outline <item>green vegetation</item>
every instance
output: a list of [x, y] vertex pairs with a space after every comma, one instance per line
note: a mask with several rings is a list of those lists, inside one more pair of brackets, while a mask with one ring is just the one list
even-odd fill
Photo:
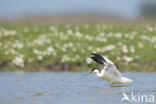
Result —
[[126, 71], [156, 71], [156, 25], [149, 25], [145, 24], [139, 25], [126, 25], [108, 24], [104, 24], [89, 24], [73, 25], [69, 24], [63, 25], [27, 25], [29, 24], [21, 25], [0, 25], [0, 71], [12, 71], [16, 70], [33, 71], [45, 71], [49, 70], [58, 71], [62, 71], [67, 70], [72, 71], [89, 70], [93, 67], [97, 65], [89, 58], [91, 53], [94, 52], [105, 55], [113, 61], [119, 68], [119, 70]]

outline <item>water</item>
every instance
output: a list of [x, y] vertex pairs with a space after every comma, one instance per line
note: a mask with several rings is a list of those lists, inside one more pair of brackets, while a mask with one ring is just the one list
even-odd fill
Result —
[[135, 73], [123, 73], [123, 75], [130, 78], [134, 80], [135, 81], [131, 84], [127, 86], [118, 86], [114, 87], [110, 86], [110, 83], [98, 78], [93, 74], [89, 76], [83, 76], [88, 72], [74, 72], [76, 73], [68, 72], [57, 73], [51, 72], [43, 72], [29, 73], [23, 72], [25, 73], [19, 72], [1, 72], [0, 75], [0, 104], [96, 104], [103, 104], [107, 103], [108, 104], [113, 104], [128, 103], [127, 101], [121, 102], [122, 97], [123, 97], [122, 93], [125, 92], [130, 98], [132, 91], [134, 94], [147, 95], [153, 95], [156, 101], [156, 73], [143, 73], [139, 72]]

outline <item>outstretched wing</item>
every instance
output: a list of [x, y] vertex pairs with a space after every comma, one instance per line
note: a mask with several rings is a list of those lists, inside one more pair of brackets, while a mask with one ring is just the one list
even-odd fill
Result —
[[93, 53], [92, 54], [91, 58], [97, 63], [104, 65], [105, 64], [106, 65], [104, 69], [106, 69], [104, 70], [108, 72], [107, 73], [118, 76], [121, 76], [121, 74], [118, 70], [114, 63], [106, 57], [104, 56], [98, 55], [100, 54]]
[[106, 60], [107, 64], [105, 69], [107, 72], [108, 73], [113, 76], [116, 75], [114, 76], [121, 77], [122, 76], [115, 64], [110, 60], [106, 57], [104, 56], [102, 57]]
[[121, 77], [122, 76], [118, 69], [117, 68], [114, 64], [107, 64], [105, 68], [105, 72], [108, 73], [110, 73], [108, 74], [112, 76]]
[[105, 64], [106, 66], [107, 63], [103, 56], [102, 56], [98, 54], [92, 53], [92, 56], [89, 58], [92, 58], [92, 60], [99, 64], [103, 64], [101, 65]]

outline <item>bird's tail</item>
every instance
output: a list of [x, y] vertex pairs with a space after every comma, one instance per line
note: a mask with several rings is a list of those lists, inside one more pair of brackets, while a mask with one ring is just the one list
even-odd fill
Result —
[[122, 83], [127, 84], [128, 84], [133, 82], [134, 81], [130, 79], [125, 77], [122, 77]]

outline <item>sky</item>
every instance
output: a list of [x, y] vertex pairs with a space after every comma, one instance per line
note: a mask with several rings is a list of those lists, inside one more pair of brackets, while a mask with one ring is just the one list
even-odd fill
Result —
[[63, 14], [71, 12], [82, 12], [86, 11], [93, 12], [107, 13], [124, 17], [130, 18], [137, 17], [138, 15], [138, 8], [142, 0], [0, 0], [0, 16], [15, 17], [21, 16], [29, 14], [38, 13], [43, 14], [41, 13], [54, 14]]

